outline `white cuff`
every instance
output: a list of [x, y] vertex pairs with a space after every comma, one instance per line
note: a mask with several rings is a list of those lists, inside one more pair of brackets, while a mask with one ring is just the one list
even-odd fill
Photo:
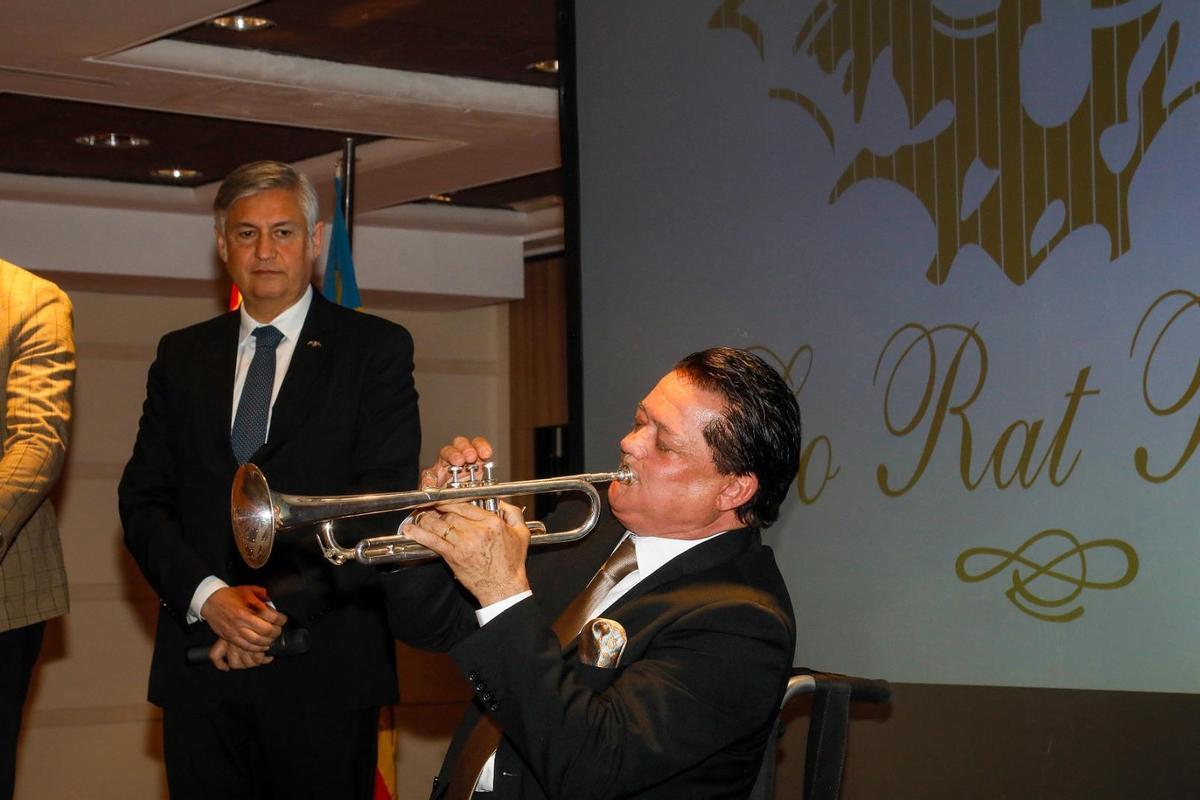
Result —
[[203, 620], [201, 613], [204, 604], [213, 593], [220, 589], [229, 587], [227, 583], [215, 576], [208, 576], [199, 585], [193, 595], [185, 620], [190, 624]]
[[532, 590], [527, 590], [479, 609], [475, 612], [479, 626], [482, 627], [508, 609], [526, 598], [532, 596]]

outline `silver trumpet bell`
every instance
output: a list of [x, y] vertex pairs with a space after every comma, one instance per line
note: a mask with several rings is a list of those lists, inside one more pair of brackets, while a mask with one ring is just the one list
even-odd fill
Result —
[[486, 475], [481, 482], [475, 479], [475, 470], [467, 484], [460, 483], [457, 468], [452, 468], [452, 481], [448, 487], [400, 492], [333, 496], [306, 496], [272, 492], [260, 468], [248, 462], [238, 469], [231, 491], [231, 518], [235, 542], [244, 561], [253, 568], [261, 568], [271, 555], [276, 535], [318, 524], [317, 538], [325, 558], [337, 566], [352, 560], [367, 564], [413, 561], [437, 557], [435, 553], [400, 533], [363, 539], [351, 548], [341, 546], [334, 536], [334, 521], [371, 514], [432, 507], [457, 502], [472, 502], [494, 511], [499, 498], [542, 493], [581, 492], [588, 498], [590, 508], [586, 519], [578, 527], [564, 531], [547, 531], [543, 523], [528, 521], [533, 546], [575, 541], [588, 534], [599, 520], [601, 502], [594, 484], [616, 481], [632, 484], [633, 472], [626, 466], [614, 472], [590, 473], [563, 477], [499, 483], [491, 481], [491, 463], [484, 465]]

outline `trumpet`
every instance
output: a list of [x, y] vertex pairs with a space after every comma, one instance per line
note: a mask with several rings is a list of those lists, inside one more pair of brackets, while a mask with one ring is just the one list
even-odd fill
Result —
[[338, 566], [352, 560], [365, 564], [392, 563], [434, 558], [437, 554], [400, 533], [362, 539], [352, 547], [343, 547], [335, 538], [334, 521], [377, 513], [399, 511], [469, 501], [495, 512], [499, 498], [542, 493], [582, 492], [591, 506], [584, 522], [566, 531], [548, 531], [543, 523], [532, 521], [526, 523], [531, 533], [531, 545], [546, 545], [574, 541], [588, 534], [599, 520], [601, 502], [594, 484], [616, 481], [627, 484], [634, 482], [633, 473], [626, 465], [613, 472], [591, 473], [563, 477], [509, 482], [492, 481], [492, 463], [483, 464], [484, 475], [481, 481], [473, 464], [467, 482], [461, 481], [461, 467], [451, 467], [451, 482], [447, 487], [399, 492], [333, 496], [312, 496], [285, 494], [271, 490], [260, 468], [248, 462], [238, 469], [231, 491], [231, 518], [235, 542], [244, 561], [253, 568], [260, 568], [269, 560], [277, 534], [318, 524], [316, 536], [325, 559]]

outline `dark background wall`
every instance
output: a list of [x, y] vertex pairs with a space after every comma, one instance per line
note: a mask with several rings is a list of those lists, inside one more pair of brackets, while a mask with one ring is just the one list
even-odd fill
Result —
[[[1195, 728], [1200, 706], [1198, 695], [909, 684], [894, 684], [891, 708], [855, 707], [852, 713], [841, 796], [845, 800], [877, 800], [881, 798], [920, 798], [924, 800], [1057, 800], [1061, 798], [1182, 800], [1196, 796], [1200, 775]], [[811, 702], [806, 697], [784, 714], [785, 727], [778, 756], [776, 798], [800, 797]]]

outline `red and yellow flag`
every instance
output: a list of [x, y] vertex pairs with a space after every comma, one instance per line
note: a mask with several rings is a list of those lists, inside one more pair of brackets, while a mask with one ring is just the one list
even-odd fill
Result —
[[380, 709], [377, 738], [378, 750], [373, 800], [395, 800], [397, 775], [395, 762], [396, 744], [396, 737], [394, 723], [394, 706], [385, 706]]

